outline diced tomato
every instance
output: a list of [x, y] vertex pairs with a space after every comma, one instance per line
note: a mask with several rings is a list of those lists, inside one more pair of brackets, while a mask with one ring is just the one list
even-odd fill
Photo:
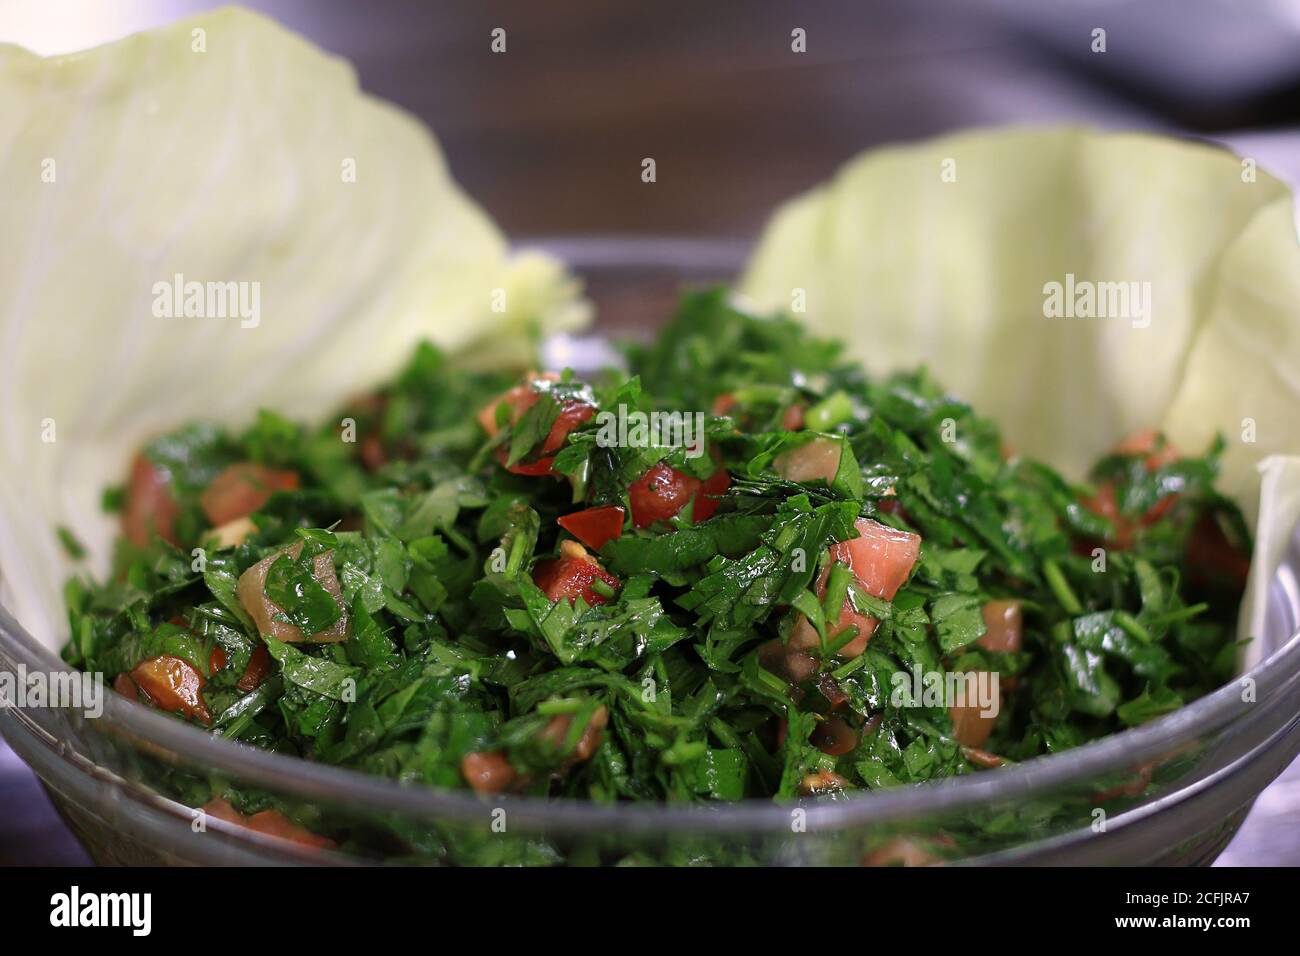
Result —
[[131, 700], [138, 700], [138, 689], [127, 673], [121, 672], [114, 679], [112, 686], [115, 692]]
[[500, 405], [506, 404], [510, 410], [509, 419], [511, 423], [517, 422], [524, 412], [538, 400], [540, 393], [536, 383], [558, 381], [560, 376], [550, 372], [528, 376], [528, 380], [509, 389], [483, 407], [476, 416], [477, 420], [490, 437], [495, 437], [499, 430], [497, 423], [497, 410]]
[[561, 450], [568, 435], [580, 425], [595, 415], [595, 408], [587, 403], [579, 402], [570, 402], [563, 406], [545, 441], [533, 453], [543, 456], [531, 462], [520, 461], [512, 465], [506, 465], [508, 458], [508, 449], [503, 447], [497, 450], [498, 460], [512, 473], [528, 476], [537, 476], [551, 474], [555, 456], [551, 453]]
[[243, 825], [245, 821], [244, 815], [239, 812], [226, 799], [215, 797], [201, 808], [203, 812], [216, 819], [232, 824]]
[[227, 657], [223, 648], [218, 645], [213, 647], [209, 655], [209, 675], [215, 674], [225, 668], [227, 664]]
[[257, 527], [254, 521], [249, 517], [245, 516], [212, 529], [210, 536], [216, 543], [219, 548], [237, 547], [245, 542], [250, 535], [256, 533]]
[[178, 543], [175, 536], [175, 523], [180, 510], [171, 492], [170, 476], [166, 471], [156, 466], [144, 454], [138, 454], [133, 462], [122, 513], [123, 533], [130, 542], [141, 547], [148, 545], [154, 534], [173, 545]]
[[[513, 473], [528, 476], [550, 475], [554, 453], [562, 448], [568, 435], [595, 414], [596, 409], [590, 404], [579, 401], [571, 401], [564, 404], [546, 439], [530, 454], [540, 456], [536, 460], [519, 462], [505, 467]], [[480, 410], [476, 418], [489, 436], [495, 437], [499, 430], [496, 417], [498, 407], [504, 404], [510, 409], [509, 420], [512, 424], [517, 423], [526, 411], [539, 400], [543, 392], [537, 383], [558, 381], [560, 376], [546, 372], [510, 389]], [[503, 467], [508, 459], [508, 449], [502, 448], [497, 450], [497, 456]]]
[[901, 501], [896, 495], [891, 492], [888, 496], [878, 499], [875, 503], [878, 512], [882, 514], [888, 514], [896, 516], [905, 521], [908, 521], [908, 514]]
[[334, 841], [314, 833], [294, 823], [279, 810], [267, 810], [248, 816], [241, 813], [223, 798], [215, 797], [201, 808], [206, 814], [224, 822], [244, 827], [261, 834], [293, 842], [312, 849], [323, 849], [336, 847]]
[[[1096, 495], [1084, 498], [1081, 502], [1086, 509], [1111, 521], [1115, 528], [1114, 537], [1106, 543], [1114, 548], [1125, 549], [1131, 547], [1140, 528], [1150, 525], [1161, 519], [1178, 500], [1178, 494], [1166, 495], [1137, 519], [1121, 513], [1118, 501], [1118, 491], [1113, 481], [1107, 481], [1099, 485]], [[1129, 436], [1115, 446], [1114, 452], [1126, 455], [1145, 455], [1145, 467], [1148, 472], [1153, 472], [1180, 459], [1182, 453], [1170, 443], [1160, 444], [1160, 435], [1154, 430], [1143, 430]]]
[[930, 866], [940, 862], [940, 858], [916, 841], [905, 837], [893, 837], [880, 847], [865, 856], [862, 861], [862, 866], [873, 867], [899, 866], [906, 867], [917, 867]]
[[806, 775], [801, 779], [799, 788], [802, 795], [807, 796], [823, 795], [841, 792], [849, 787], [849, 781], [842, 776], [832, 771], [821, 770]]
[[716, 397], [712, 405], [711, 412], [714, 416], [721, 417], [726, 416], [737, 404], [737, 400], [733, 394], [729, 393], [723, 393]]
[[625, 514], [622, 506], [608, 505], [582, 510], [557, 518], [557, 524], [571, 534], [590, 549], [598, 551], [609, 541], [621, 537]]
[[731, 484], [730, 474], [725, 468], [720, 466], [707, 478], [702, 481], [700, 487], [700, 493], [696, 496], [693, 511], [693, 518], [696, 523], [706, 520], [716, 512], [719, 504], [718, 497], [724, 494]]
[[[921, 540], [919, 535], [890, 527], [866, 518], [859, 518], [854, 524], [860, 536], [831, 546], [831, 562], [826, 565], [817, 581], [817, 593], [824, 598], [831, 569], [836, 562], [847, 565], [861, 588], [869, 594], [890, 601], [906, 581], [919, 555]], [[877, 625], [877, 620], [854, 610], [851, 599], [846, 599], [833, 630], [839, 632], [851, 625], [857, 625], [858, 635], [838, 652], [841, 657], [856, 657], [865, 649]], [[795, 651], [805, 651], [820, 644], [815, 627], [801, 614], [797, 621], [788, 646]]]
[[985, 769], [991, 769], [1002, 766], [1005, 762], [1002, 757], [984, 750], [963, 745], [963, 754], [970, 763]]
[[288, 643], [308, 641], [316, 643], [338, 642], [347, 639], [348, 615], [341, 588], [334, 566], [332, 550], [314, 556], [312, 571], [314, 577], [331, 596], [342, 612], [337, 621], [326, 630], [307, 636], [298, 627], [283, 620], [283, 611], [265, 593], [265, 581], [271, 565], [287, 552], [295, 561], [301, 553], [303, 544], [299, 542], [291, 547], [274, 552], [247, 569], [239, 578], [236, 593], [241, 604], [253, 619], [260, 633]]
[[1173, 494], [1165, 496], [1136, 519], [1120, 511], [1116, 484], [1110, 480], [1099, 484], [1096, 495], [1081, 499], [1083, 507], [1095, 514], [1110, 521], [1114, 528], [1113, 535], [1105, 542], [1108, 546], [1124, 551], [1132, 546], [1141, 528], [1150, 526], [1160, 520], [1177, 501], [1179, 495]]
[[833, 756], [841, 756], [852, 752], [858, 746], [859, 734], [841, 717], [831, 717], [817, 723], [810, 737], [810, 742], [824, 753]]
[[832, 675], [828, 673], [822, 673], [817, 678], [816, 685], [818, 690], [826, 701], [831, 711], [835, 711], [844, 707], [850, 702], [850, 698]]
[[295, 490], [300, 486], [299, 476], [295, 471], [275, 469], [249, 462], [242, 462], [226, 467], [200, 495], [200, 504], [212, 525], [217, 527], [251, 514], [261, 508], [275, 492]]
[[542, 475], [550, 475], [552, 464], [555, 464], [555, 455], [548, 455], [544, 458], [539, 458], [534, 462], [516, 462], [512, 464], [505, 464], [508, 457], [506, 449], [497, 449], [497, 458], [504, 469], [514, 475], [523, 475], [527, 477], [538, 477]]
[[1117, 454], [1128, 455], [1147, 455], [1145, 464], [1148, 471], [1154, 471], [1179, 459], [1182, 455], [1175, 446], [1167, 442], [1161, 444], [1160, 434], [1151, 428], [1133, 433], [1116, 445], [1114, 450]]
[[[975, 643], [985, 650], [995, 653], [1017, 652], [1021, 649], [1023, 638], [1023, 619], [1021, 602], [1013, 600], [994, 600], [986, 603], [981, 610], [987, 632]], [[955, 705], [949, 708], [954, 738], [966, 748], [966, 757], [980, 766], [997, 766], [1002, 758], [986, 754], [982, 749], [991, 735], [996, 723], [997, 715], [985, 715], [979, 702], [967, 702], [960, 706]]]
[[569, 402], [564, 405], [540, 450], [543, 455], [559, 451], [570, 433], [593, 416], [596, 410], [592, 405], [582, 402]]
[[495, 794], [507, 789], [514, 783], [517, 774], [503, 753], [494, 751], [492, 752], [473, 752], [465, 755], [461, 761], [461, 772], [466, 781], [473, 790], [481, 794]]
[[546, 456], [531, 462], [518, 462], [513, 465], [506, 465], [508, 454], [506, 448], [498, 449], [497, 456], [502, 466], [512, 473], [523, 476], [534, 477], [552, 474], [552, 467], [554, 463], [554, 456]]
[[1172, 508], [1177, 501], [1179, 496], [1175, 493], [1166, 495], [1159, 500], [1144, 513], [1139, 520], [1139, 524], [1143, 526], [1149, 526], [1157, 522]]
[[1156, 760], [1136, 766], [1133, 775], [1127, 782], [1094, 793], [1093, 800], [1101, 802], [1119, 797], [1133, 797], [1141, 795], [1150, 784], [1157, 765]]
[[259, 643], [252, 652], [248, 663], [236, 686], [239, 691], [247, 693], [259, 687], [269, 672], [271, 665], [270, 655], [265, 645]]
[[[571, 756], [575, 761], [584, 761], [589, 759], [600, 745], [604, 729], [608, 723], [608, 709], [600, 705], [592, 714], [574, 747]], [[572, 723], [572, 716], [564, 714], [553, 716], [539, 734], [540, 738], [547, 741], [557, 749], [565, 745]]]
[[699, 481], [674, 469], [660, 461], [629, 487], [629, 495], [634, 525], [639, 528], [647, 527], [657, 521], [667, 521], [680, 512], [699, 488]]
[[364, 467], [371, 472], [377, 471], [387, 462], [388, 456], [382, 440], [378, 435], [369, 434], [362, 439], [358, 447], [358, 453]]
[[[819, 661], [806, 651], [818, 643], [816, 631], [801, 617], [788, 644], [783, 644], [778, 637], [759, 645], [758, 654], [760, 665], [793, 685], [799, 685], [815, 675]], [[799, 625], [806, 625], [811, 636], [811, 642], [806, 639]]]
[[919, 555], [921, 540], [919, 535], [885, 525], [868, 518], [859, 518], [854, 524], [860, 536], [835, 544], [831, 549], [832, 560], [846, 564], [864, 589], [871, 595], [890, 601], [908, 578]]
[[984, 715], [982, 706], [976, 702], [968, 702], [959, 706], [955, 704], [948, 709], [953, 725], [953, 737], [967, 748], [982, 748], [992, 734], [997, 718], [996, 714], [989, 716]]
[[580, 596], [589, 605], [593, 606], [605, 603], [608, 599], [592, 589], [593, 583], [598, 580], [615, 589], [621, 586], [621, 581], [591, 561], [564, 557], [539, 562], [533, 572], [534, 583], [546, 594], [548, 600], [555, 602], [563, 599], [571, 602]]
[[495, 437], [500, 429], [497, 420], [497, 410], [500, 405], [507, 404], [511, 409], [512, 419], [516, 412], [523, 413], [519, 406], [525, 395], [534, 392], [529, 386], [521, 384], [513, 387], [481, 408], [477, 414], [476, 419], [485, 432], [491, 437]]
[[794, 482], [807, 482], [819, 479], [831, 484], [839, 470], [843, 447], [838, 441], [819, 437], [780, 455], [773, 462], [773, 470], [782, 477]]
[[131, 672], [130, 677], [158, 708], [209, 723], [212, 719], [200, 694], [207, 681], [198, 670], [182, 658], [169, 655], [163, 655], [142, 662]]
[[247, 817], [244, 826], [259, 833], [295, 843], [311, 849], [322, 849], [331, 848], [336, 845], [332, 840], [314, 833], [294, 823], [278, 810], [265, 810]]
[[1020, 601], [1014, 600], [994, 600], [986, 603], [981, 610], [987, 632], [976, 643], [984, 649], [995, 653], [1020, 651], [1022, 644], [1023, 618]]
[[694, 497], [693, 518], [696, 522], [707, 520], [716, 511], [718, 504], [715, 496], [723, 494], [730, 485], [730, 476], [724, 467], [718, 467], [709, 478], [702, 481], [659, 462], [628, 488], [634, 526], [644, 529], [658, 521], [666, 521], [677, 516]]
[[1132, 545], [1137, 526], [1120, 512], [1116, 488], [1114, 482], [1108, 481], [1099, 485], [1095, 495], [1083, 498], [1080, 502], [1085, 509], [1111, 522], [1114, 528], [1113, 536], [1106, 542], [1109, 546], [1119, 549], [1127, 549]]

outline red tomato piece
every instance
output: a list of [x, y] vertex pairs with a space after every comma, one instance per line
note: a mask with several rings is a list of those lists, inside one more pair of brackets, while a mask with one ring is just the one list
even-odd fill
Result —
[[252, 653], [245, 669], [236, 685], [236, 689], [246, 693], [256, 689], [263, 681], [271, 669], [271, 659], [265, 644], [258, 644]]
[[[817, 581], [816, 589], [819, 596], [825, 596], [830, 570], [836, 562], [847, 565], [861, 588], [875, 597], [891, 600], [906, 581], [919, 555], [921, 540], [919, 535], [890, 527], [866, 518], [859, 518], [854, 524], [860, 536], [831, 546], [830, 552], [832, 560], [823, 570]], [[866, 647], [877, 625], [876, 620], [855, 610], [850, 599], [846, 599], [833, 630], [838, 633], [850, 625], [858, 626], [857, 636], [837, 652], [843, 657], [857, 657]], [[789, 649], [796, 652], [819, 646], [820, 641], [813, 625], [801, 614], [790, 638]]]
[[858, 733], [842, 718], [835, 716], [818, 722], [808, 741], [824, 753], [833, 756], [840, 756], [850, 753], [857, 747], [860, 738]]
[[1023, 616], [1020, 602], [1015, 600], [995, 600], [986, 603], [982, 609], [982, 615], [987, 631], [976, 643], [985, 650], [996, 653], [1020, 651], [1022, 645], [1023, 631]]
[[969, 702], [959, 706], [955, 705], [948, 707], [953, 726], [953, 737], [965, 747], [979, 749], [984, 747], [992, 733], [997, 720], [997, 714], [986, 715], [978, 703]]
[[1134, 518], [1121, 512], [1118, 499], [1118, 493], [1114, 482], [1107, 481], [1098, 486], [1096, 495], [1083, 498], [1080, 503], [1091, 512], [1110, 521], [1114, 527], [1113, 536], [1105, 542], [1108, 546], [1122, 550], [1130, 548], [1141, 528], [1152, 525], [1165, 515], [1178, 499], [1178, 494], [1170, 494], [1160, 500], [1139, 517]]
[[571, 602], [581, 596], [588, 604], [593, 606], [605, 603], [608, 599], [592, 589], [593, 583], [598, 579], [616, 590], [622, 583], [615, 577], [592, 562], [574, 558], [561, 558], [541, 561], [536, 566], [533, 574], [534, 582], [546, 595], [549, 601], [555, 602], [563, 599]]
[[1107, 481], [1098, 486], [1096, 495], [1082, 499], [1081, 503], [1085, 509], [1111, 522], [1115, 529], [1113, 538], [1106, 542], [1109, 546], [1120, 549], [1125, 549], [1131, 546], [1135, 529], [1133, 523], [1121, 514], [1114, 482]]
[[299, 476], [295, 471], [275, 469], [249, 462], [242, 462], [226, 467], [200, 495], [200, 504], [212, 526], [217, 527], [249, 515], [261, 508], [276, 491], [296, 490], [300, 484]]
[[567, 531], [588, 548], [598, 551], [609, 541], [620, 538], [625, 515], [625, 511], [621, 506], [609, 505], [586, 509], [557, 518], [557, 524]]
[[550, 372], [539, 375], [530, 375], [526, 381], [509, 389], [483, 407], [477, 414], [476, 419], [490, 437], [494, 437], [499, 430], [496, 417], [498, 407], [504, 403], [510, 408], [509, 422], [513, 423], [518, 421], [525, 411], [538, 400], [540, 392], [537, 386], [538, 382], [551, 382], [559, 380], [559, 376]]
[[700, 493], [696, 498], [693, 513], [695, 522], [704, 521], [715, 513], [719, 504], [717, 497], [725, 493], [731, 483], [730, 474], [724, 467], [718, 467], [711, 476], [701, 482]]
[[1129, 436], [1115, 446], [1115, 453], [1129, 455], [1146, 455], [1145, 465], [1148, 471], [1154, 471], [1179, 459], [1182, 455], [1175, 446], [1167, 442], [1162, 445], [1159, 433], [1152, 429], [1139, 431]]
[[314, 833], [292, 822], [288, 817], [276, 810], [265, 810], [247, 817], [244, 825], [248, 828], [262, 834], [293, 842], [311, 849], [323, 849], [335, 847], [334, 841]]
[[230, 824], [241, 826], [262, 834], [290, 841], [312, 849], [333, 848], [336, 844], [331, 840], [316, 834], [294, 823], [278, 810], [266, 810], [246, 817], [223, 798], [215, 797], [202, 807], [203, 811], [214, 818]]
[[720, 495], [730, 486], [730, 474], [721, 466], [704, 482], [674, 469], [660, 461], [628, 488], [634, 526], [644, 529], [657, 521], [667, 521], [681, 512], [691, 500], [695, 499], [693, 517], [696, 522], [704, 521], [716, 511], [718, 503], [714, 496]]
[[784, 430], [789, 431], [798, 431], [803, 429], [805, 424], [804, 407], [802, 403], [794, 403], [783, 411], [781, 425]]
[[226, 800], [220, 797], [215, 797], [201, 808], [205, 813], [214, 818], [232, 824], [243, 825], [245, 820], [243, 814], [238, 811]]
[[[1123, 549], [1131, 547], [1140, 528], [1151, 525], [1162, 518], [1177, 501], [1178, 495], [1172, 494], [1165, 496], [1140, 516], [1135, 518], [1122, 514], [1119, 507], [1117, 490], [1114, 483], [1108, 481], [1100, 485], [1095, 496], [1083, 499], [1081, 503], [1088, 510], [1111, 521], [1115, 528], [1114, 538], [1105, 543], [1112, 547]], [[1115, 446], [1114, 451], [1119, 454], [1146, 456], [1144, 462], [1147, 472], [1153, 472], [1182, 458], [1181, 452], [1169, 442], [1160, 445], [1160, 435], [1154, 430], [1149, 429], [1134, 433]]]
[[639, 528], [647, 527], [657, 521], [667, 521], [679, 513], [699, 488], [699, 481], [673, 469], [661, 461], [651, 468], [628, 489], [634, 525]]
[[125, 498], [122, 515], [123, 534], [131, 543], [142, 547], [148, 545], [154, 534], [173, 545], [177, 544], [174, 528], [180, 509], [171, 493], [170, 475], [156, 466], [145, 455], [140, 454], [134, 459]]
[[593, 406], [584, 402], [569, 402], [563, 406], [545, 441], [540, 449], [543, 454], [557, 452], [562, 448], [569, 434], [593, 416], [596, 410]]
[[714, 416], [721, 417], [726, 416], [737, 404], [737, 400], [733, 394], [729, 393], [724, 393], [717, 396], [713, 401], [711, 412]]
[[551, 474], [554, 457], [553, 453], [561, 449], [570, 433], [595, 414], [595, 407], [583, 402], [570, 402], [562, 408], [546, 439], [535, 452], [543, 456], [532, 462], [518, 462], [513, 465], [505, 465], [508, 458], [508, 449], [503, 447], [497, 450], [498, 460], [513, 473], [528, 476], [537, 476]]
[[127, 673], [123, 672], [115, 676], [112, 686], [115, 692], [134, 701], [138, 700], [138, 689]]
[[508, 452], [504, 447], [498, 450], [497, 456], [502, 466], [512, 473], [524, 476], [534, 477], [547, 475], [552, 473], [552, 466], [554, 462], [554, 456], [546, 456], [531, 462], [518, 462], [514, 465], [505, 465], [508, 458]]
[[501, 792], [512, 786], [518, 775], [502, 752], [473, 752], [465, 755], [461, 762], [462, 775], [474, 791], [483, 794]]
[[377, 435], [371, 434], [365, 436], [359, 444], [358, 452], [364, 467], [371, 472], [379, 470], [387, 461], [388, 457], [382, 441]]
[[200, 672], [184, 659], [169, 655], [163, 655], [143, 662], [131, 672], [130, 677], [158, 708], [170, 712], [179, 712], [187, 717], [209, 723], [211, 718], [200, 692], [207, 681]]
[[862, 865], [868, 867], [882, 867], [891, 866], [914, 867], [928, 866], [941, 862], [940, 858], [916, 841], [901, 837], [894, 837], [875, 850], [865, 856], [862, 861]]
[[839, 470], [844, 446], [839, 442], [826, 438], [819, 437], [779, 456], [773, 462], [773, 470], [782, 477], [795, 482], [807, 482], [819, 479], [829, 484], [833, 482]]

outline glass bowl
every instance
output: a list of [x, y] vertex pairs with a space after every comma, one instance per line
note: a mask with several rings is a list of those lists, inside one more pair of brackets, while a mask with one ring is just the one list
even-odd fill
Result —
[[[1061, 754], [942, 782], [791, 805], [762, 801], [700, 805], [601, 804], [440, 791], [236, 745], [109, 692], [98, 719], [68, 708], [0, 706], [0, 733], [38, 775], [66, 820], [98, 862], [119, 864], [392, 863], [592, 865], [625, 862], [684, 864], [868, 864], [935, 861], [988, 864], [1206, 864], [1228, 843], [1257, 795], [1300, 753], [1300, 536], [1296, 536], [1271, 585], [1261, 664], [1221, 689], [1159, 720]], [[608, 355], [605, 336], [647, 335], [667, 316], [682, 285], [732, 280], [745, 252], [744, 242], [595, 237], [528, 243], [560, 255], [585, 280], [600, 317], [593, 335], [548, 342], [553, 358], [581, 368]], [[310, 829], [331, 838], [332, 846], [312, 849], [194, 811], [225, 781], [273, 795]], [[0, 670], [20, 675], [67, 668], [0, 608]]]

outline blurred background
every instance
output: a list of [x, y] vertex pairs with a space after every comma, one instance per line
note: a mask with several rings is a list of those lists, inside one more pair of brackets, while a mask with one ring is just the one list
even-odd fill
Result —
[[[641, 4], [588, 0], [250, 0], [243, 5], [263, 12], [355, 64], [362, 87], [411, 111], [436, 131], [455, 177], [513, 239], [627, 234], [733, 238], [742, 249], [778, 202], [814, 185], [861, 150], [978, 125], [1080, 123], [1106, 128], [1143, 129], [1223, 143], [1294, 185], [1300, 185], [1300, 0], [789, 0], [660, 0]], [[185, 0], [0, 0], [0, 39], [45, 54], [71, 52], [222, 4]], [[85, 862], [25, 767], [0, 745], [0, 864]], [[1297, 764], [1265, 793], [1219, 864], [1300, 865], [1300, 771]], [[643, 157], [655, 157], [658, 177], [651, 202], [639, 177]], [[491, 52], [491, 32], [506, 30], [506, 54]], [[806, 52], [792, 51], [794, 30], [804, 30]]]
[[[861, 149], [981, 124], [1077, 122], [1109, 127], [1152, 129], [1234, 143], [1285, 176], [1300, 172], [1300, 0], [722, 0], [659, 0], [643, 3], [590, 0], [251, 0], [243, 5], [263, 11], [355, 64], [363, 87], [412, 111], [436, 131], [456, 177], [513, 238], [542, 234], [620, 232], [752, 236], [775, 203], [818, 182]], [[0, 38], [45, 54], [77, 50], [220, 4], [189, 0], [0, 0]], [[648, 155], [658, 162], [654, 202], [646, 202], [638, 164]], [[491, 52], [490, 32], [506, 29], [507, 53]], [[806, 53], [791, 51], [793, 29], [806, 32]], [[1097, 29], [1104, 30], [1105, 52], [1095, 52]]]

